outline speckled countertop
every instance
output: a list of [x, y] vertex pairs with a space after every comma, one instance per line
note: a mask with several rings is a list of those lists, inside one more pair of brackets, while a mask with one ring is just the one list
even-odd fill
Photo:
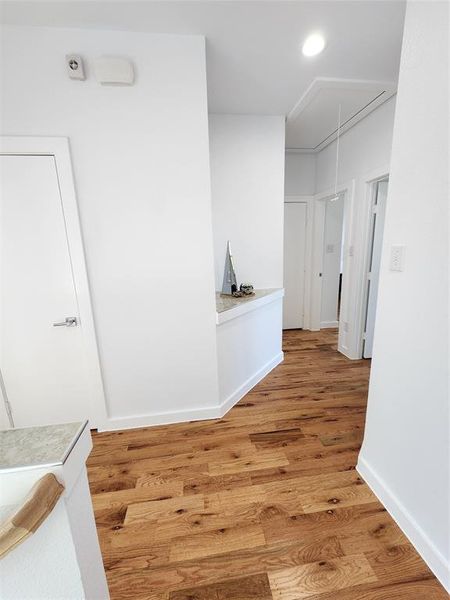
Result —
[[234, 308], [241, 305], [241, 304], [250, 302], [271, 294], [279, 289], [277, 288], [272, 288], [268, 289], [262, 289], [254, 290], [255, 293], [252, 296], [236, 298], [231, 296], [222, 296], [220, 292], [216, 292], [216, 309], [217, 313], [221, 313]]
[[86, 426], [88, 421], [64, 424], [22, 428], [0, 431], [0, 470], [8, 470], [21, 469], [42, 466], [53, 466], [63, 464]]

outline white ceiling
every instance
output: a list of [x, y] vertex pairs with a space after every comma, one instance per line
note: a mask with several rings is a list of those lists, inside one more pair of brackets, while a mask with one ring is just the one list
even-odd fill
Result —
[[388, 82], [378, 82], [363, 80], [350, 80], [331, 78], [316, 78], [287, 117], [286, 132], [286, 148], [306, 152], [318, 152], [336, 139], [338, 131], [342, 134], [391, 97], [396, 91], [396, 86]]
[[[262, 1], [256, 0], [164, 1], [74, 0], [32, 1], [10, 0], [1, 2], [1, 19], [3, 23], [131, 30], [158, 33], [204, 34], [207, 39], [208, 94], [210, 112], [245, 114], [288, 114], [316, 77], [387, 81], [397, 83], [405, 5], [404, 1], [362, 0]], [[300, 50], [301, 43], [311, 31], [321, 31], [328, 42], [323, 54], [310, 58], [303, 57]]]

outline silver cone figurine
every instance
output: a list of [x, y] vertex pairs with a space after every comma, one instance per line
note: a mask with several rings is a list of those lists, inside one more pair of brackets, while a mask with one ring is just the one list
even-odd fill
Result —
[[222, 294], [227, 295], [232, 295], [238, 290], [236, 274], [234, 268], [230, 245], [230, 241], [228, 241], [227, 246], [225, 262], [224, 273], [222, 289]]

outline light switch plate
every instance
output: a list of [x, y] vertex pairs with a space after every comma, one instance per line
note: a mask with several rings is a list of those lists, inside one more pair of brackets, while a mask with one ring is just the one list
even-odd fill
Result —
[[390, 262], [390, 271], [396, 271], [400, 272], [404, 270], [405, 254], [405, 246], [399, 245], [391, 245]]

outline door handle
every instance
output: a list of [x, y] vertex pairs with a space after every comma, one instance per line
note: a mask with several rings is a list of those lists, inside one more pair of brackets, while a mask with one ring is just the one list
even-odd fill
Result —
[[53, 323], [54, 328], [55, 327], [63, 327], [61, 326], [70, 327], [75, 327], [78, 325], [78, 321], [77, 317], [66, 317], [64, 321]]

